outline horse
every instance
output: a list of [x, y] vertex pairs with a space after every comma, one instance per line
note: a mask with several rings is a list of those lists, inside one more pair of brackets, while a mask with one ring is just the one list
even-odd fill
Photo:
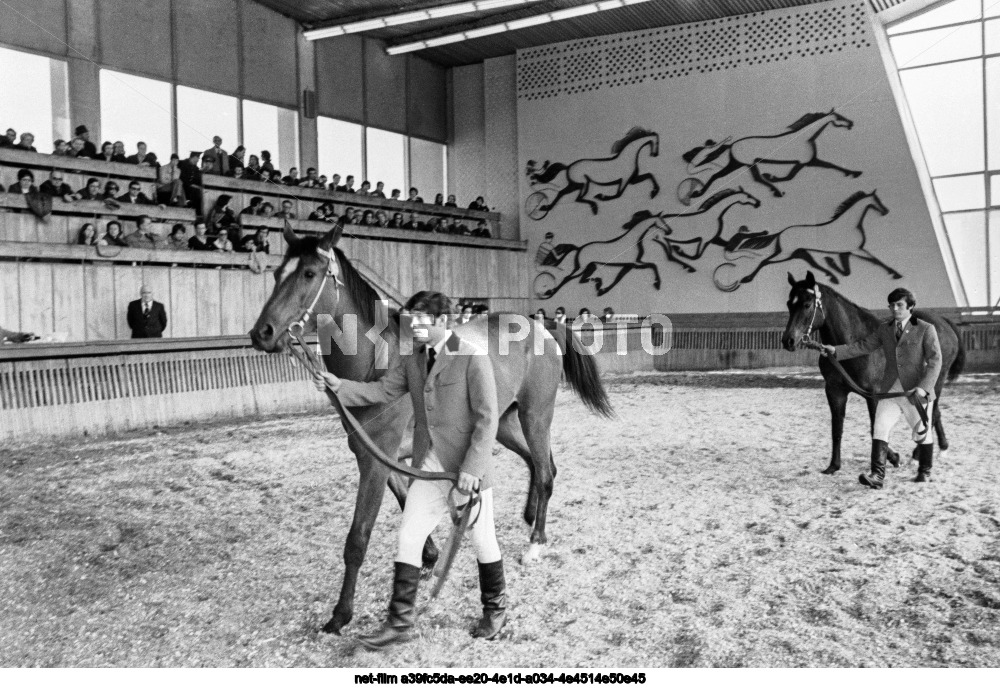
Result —
[[649, 180], [653, 186], [649, 198], [653, 198], [659, 193], [660, 187], [652, 173], [640, 171], [639, 154], [648, 146], [652, 157], [658, 156], [659, 144], [659, 134], [640, 127], [633, 127], [624, 137], [613, 144], [611, 148], [612, 157], [593, 159], [581, 159], [567, 165], [562, 163], [546, 163], [539, 170], [530, 164], [527, 170], [531, 186], [551, 183], [562, 173], [565, 178], [565, 184], [550, 201], [537, 204], [530, 216], [539, 219], [549, 212], [562, 197], [574, 191], [579, 191], [575, 200], [589, 205], [594, 215], [598, 213], [598, 204], [588, 196], [592, 184], [615, 187], [614, 192], [609, 194], [595, 194], [594, 199], [604, 201], [618, 199], [628, 186]]
[[[696, 198], [705, 194], [713, 182], [726, 176], [746, 166], [755, 180], [770, 189], [775, 198], [785, 195], [773, 183], [791, 180], [805, 166], [837, 170], [848, 177], [859, 177], [863, 172], [847, 169], [817, 157], [816, 139], [827, 126], [841, 127], [850, 130], [853, 126], [853, 122], [832, 109], [829, 113], [807, 113], [789, 127], [786, 133], [769, 136], [751, 136], [731, 141], [727, 139], [720, 143], [709, 141], [684, 153], [682, 157], [688, 164], [688, 173], [695, 174], [709, 170], [715, 170], [709, 179], [690, 193], [690, 198]], [[780, 176], [775, 173], [762, 172], [758, 167], [762, 165], [781, 166], [787, 169], [787, 174]]]
[[[788, 301], [789, 317], [781, 342], [786, 351], [796, 351], [813, 332], [819, 332], [824, 344], [837, 345], [849, 343], [865, 337], [877, 328], [881, 321], [876, 315], [852, 302], [830, 287], [818, 284], [810, 270], [803, 281], [797, 281], [789, 272], [788, 281], [791, 287]], [[917, 309], [912, 313], [915, 317], [933, 325], [937, 331], [942, 353], [942, 371], [935, 385], [935, 394], [939, 402], [945, 382], [955, 380], [964, 369], [966, 354], [957, 328], [951, 320], [929, 311]], [[833, 476], [841, 467], [841, 442], [848, 395], [851, 391], [844, 379], [825, 356], [819, 358], [819, 367], [825, 382], [825, 390], [832, 421], [832, 453], [830, 464], [822, 473]], [[842, 361], [842, 365], [860, 387], [873, 394], [881, 380], [885, 361], [884, 354], [879, 350], [871, 354]], [[940, 450], [945, 451], [949, 446], [941, 419], [939, 403], [934, 403], [932, 422]], [[871, 424], [873, 428], [877, 401], [866, 398]], [[896, 467], [899, 462], [898, 454], [890, 449], [888, 460]]]
[[[500, 350], [501, 314], [494, 313], [455, 327], [460, 336], [488, 352], [496, 379], [500, 413], [497, 441], [526, 460], [531, 477], [523, 517], [532, 528], [530, 546], [521, 561], [528, 563], [538, 560], [547, 541], [545, 529], [548, 505], [556, 472], [550, 445], [550, 431], [556, 396], [562, 376], [590, 410], [605, 417], [613, 417], [612, 407], [600, 379], [596, 363], [572, 332], [561, 326], [549, 334], [541, 324], [531, 322], [527, 336]], [[398, 320], [379, 310], [381, 298], [336, 245], [343, 229], [339, 224], [323, 236], [297, 237], [286, 222], [283, 234], [289, 249], [275, 273], [275, 286], [249, 335], [255, 349], [271, 353], [287, 353], [290, 345], [289, 327], [302, 319], [312, 299], [315, 312], [332, 316], [334, 334], [354, 332], [344, 319], [357, 318], [357, 332], [383, 329], [378, 337], [358, 336], [342, 346], [337, 337], [322, 358], [327, 369], [339, 377], [361, 381], [374, 381], [399, 360], [400, 348]], [[357, 579], [387, 484], [402, 508], [405, 503], [408, 481], [375, 459], [352, 432], [348, 431], [348, 445], [356, 457], [360, 476], [353, 520], [344, 549], [345, 572], [339, 599], [323, 631], [337, 634], [352, 620]], [[395, 458], [414, 410], [408, 394], [392, 404], [383, 404], [351, 410], [383, 453]], [[440, 552], [429, 537], [422, 554], [424, 566], [432, 569]]]
[[[568, 256], [573, 255], [573, 268], [556, 285], [535, 296], [544, 299], [551, 298], [570, 281], [577, 280], [581, 283], [594, 282], [598, 296], [602, 296], [611, 290], [633, 269], [651, 269], [654, 275], [653, 287], [660, 290], [661, 282], [658, 265], [645, 259], [649, 241], [654, 241], [662, 245], [662, 239], [669, 235], [670, 229], [661, 221], [659, 216], [640, 210], [623, 228], [627, 230], [614, 239], [588, 242], [582, 245], [560, 244], [543, 260], [543, 266], [558, 267]], [[603, 278], [593, 276], [602, 267], [613, 268], [614, 275], [609, 284], [605, 285]]]
[[[825, 274], [834, 285], [840, 283], [837, 274], [845, 277], [851, 274], [850, 260], [852, 256], [879, 266], [895, 279], [901, 279], [902, 275], [882, 261], [865, 248], [866, 238], [864, 222], [867, 213], [873, 210], [884, 216], [889, 212], [875, 191], [869, 194], [859, 191], [849, 197], [836, 208], [830, 221], [816, 225], [793, 225], [772, 234], [764, 233], [738, 234], [731, 238], [724, 254], [727, 260], [733, 261], [742, 257], [760, 258], [755, 268], [748, 274], [731, 283], [721, 281], [719, 271], [726, 266], [735, 267], [732, 262], [721, 265], [716, 269], [716, 286], [722, 291], [734, 291], [742, 284], [751, 282], [760, 271], [769, 265], [799, 258]], [[824, 254], [825, 267], [818, 262], [816, 254]]]

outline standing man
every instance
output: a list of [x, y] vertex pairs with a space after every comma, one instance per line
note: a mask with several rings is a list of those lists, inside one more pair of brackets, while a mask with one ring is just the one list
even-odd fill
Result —
[[[457, 491], [466, 496], [479, 489], [481, 502], [479, 514], [471, 531], [471, 540], [477, 557], [484, 616], [472, 633], [473, 637], [495, 639], [506, 622], [506, 590], [502, 558], [495, 534], [493, 512], [493, 468], [492, 449], [498, 426], [498, 397], [492, 367], [485, 353], [447, 329], [451, 301], [440, 292], [420, 291], [408, 299], [402, 318], [403, 329], [411, 328], [414, 341], [425, 346], [404, 357], [379, 380], [366, 383], [340, 379], [327, 372], [313, 378], [320, 392], [328, 381], [346, 407], [390, 403], [409, 392], [415, 411], [413, 464], [430, 471], [449, 471], [459, 475]], [[379, 649], [410, 640], [414, 621], [424, 542], [448, 511], [449, 483], [417, 480], [410, 487], [402, 517], [388, 619], [379, 633], [359, 639], [368, 649]]]
[[86, 126], [81, 124], [75, 128], [75, 136], [84, 142], [78, 157], [93, 158], [97, 156], [97, 150], [95, 144], [89, 139], [89, 131]]
[[888, 305], [893, 317], [881, 323], [878, 328], [865, 338], [840, 346], [822, 345], [824, 355], [843, 360], [869, 354], [882, 347], [885, 357], [885, 368], [878, 392], [906, 392], [908, 396], [880, 400], [877, 405], [872, 436], [871, 473], [858, 476], [861, 484], [877, 489], [883, 489], [889, 434], [901, 414], [912, 429], [912, 436], [917, 445], [918, 473], [913, 482], [929, 482], [931, 473], [933, 452], [933, 439], [930, 427], [922, 422], [916, 405], [926, 406], [926, 416], [932, 419], [936, 384], [942, 368], [942, 356], [938, 336], [934, 326], [913, 316], [916, 299], [909, 290], [897, 288], [888, 295]]
[[191, 151], [187, 160], [182, 161], [177, 164], [180, 172], [179, 178], [188, 203], [195, 211], [196, 215], [200, 216], [203, 212], [203, 173], [199, 167], [198, 161], [201, 155], [199, 151]]
[[202, 155], [203, 162], [213, 161], [211, 167], [205, 171], [208, 173], [223, 176], [228, 174], [230, 170], [229, 154], [222, 148], [222, 138], [218, 136], [213, 136], [213, 147], [205, 151]]
[[132, 338], [161, 338], [167, 324], [167, 318], [163, 304], [153, 300], [152, 291], [148, 286], [142, 285], [140, 291], [140, 299], [129, 303], [127, 313], [128, 324], [132, 331]]

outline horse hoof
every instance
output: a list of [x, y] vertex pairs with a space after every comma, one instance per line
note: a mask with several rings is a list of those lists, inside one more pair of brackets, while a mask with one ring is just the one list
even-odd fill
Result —
[[821, 474], [828, 475], [832, 475], [836, 474], [840, 469], [836, 467], [830, 466], [825, 469], [821, 471]]
[[346, 625], [347, 621], [342, 623], [337, 619], [337, 615], [335, 613], [328, 622], [322, 627], [321, 631], [326, 634], [341, 635], [341, 629]]
[[532, 543], [527, 550], [522, 556], [521, 561], [522, 565], [527, 565], [539, 562], [542, 556], [543, 545], [536, 543]]

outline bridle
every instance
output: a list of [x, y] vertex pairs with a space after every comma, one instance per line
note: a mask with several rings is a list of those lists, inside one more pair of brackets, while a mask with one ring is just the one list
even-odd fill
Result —
[[806, 292], [814, 296], [814, 302], [809, 324], [805, 333], [800, 341], [807, 346], [812, 342], [811, 335], [814, 330], [817, 313], [824, 310], [824, 320], [825, 314], [820, 290], [818, 286], [814, 289], [806, 289]]
[[344, 285], [336, 271], [337, 259], [336, 254], [333, 248], [327, 249], [317, 248], [317, 252], [327, 258], [327, 266], [323, 278], [315, 295], [310, 304], [299, 319], [288, 326], [288, 333], [301, 343], [301, 339], [306, 325], [312, 317], [316, 306], [325, 289], [327, 283], [332, 277], [336, 298], [336, 302], [339, 303], [340, 295], [339, 288]]

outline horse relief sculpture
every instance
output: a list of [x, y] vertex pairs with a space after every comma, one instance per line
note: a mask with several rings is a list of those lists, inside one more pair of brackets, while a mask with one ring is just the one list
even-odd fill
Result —
[[649, 149], [648, 156], [657, 157], [659, 152], [659, 134], [640, 127], [633, 127], [624, 137], [612, 144], [610, 157], [578, 160], [568, 164], [546, 161], [540, 165], [534, 160], [528, 160], [526, 171], [532, 191], [525, 200], [525, 212], [530, 219], [539, 220], [545, 217], [564, 196], [576, 192], [575, 201], [587, 204], [595, 216], [599, 210], [598, 201], [609, 201], [621, 197], [627, 187], [648, 180], [651, 184], [650, 199], [657, 195], [660, 187], [652, 173], [643, 170], [644, 150]]
[[[832, 109], [829, 113], [808, 113], [788, 127], [788, 132], [767, 136], [749, 136], [732, 141], [732, 136], [720, 142], [709, 140], [703, 145], [691, 149], [682, 155], [691, 176], [681, 182], [678, 188], [678, 200], [686, 205], [707, 193], [713, 183], [743, 168], [747, 168], [752, 178], [769, 189], [776, 198], [785, 195], [775, 184], [793, 179], [806, 166], [836, 170], [848, 177], [859, 177], [863, 172], [847, 169], [818, 157], [816, 138], [830, 125], [851, 130], [853, 122]], [[704, 182], [697, 176], [706, 172], [712, 175]]]

